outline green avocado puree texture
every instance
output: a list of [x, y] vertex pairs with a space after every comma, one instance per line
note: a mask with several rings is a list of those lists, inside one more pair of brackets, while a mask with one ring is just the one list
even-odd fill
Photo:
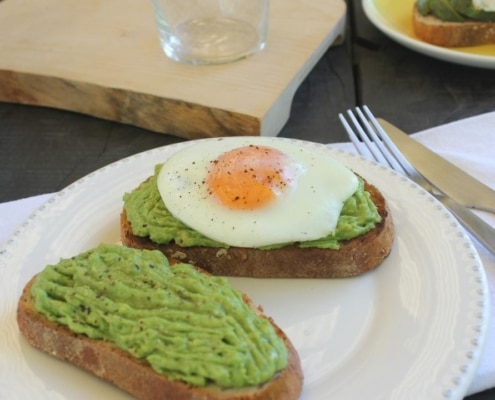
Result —
[[495, 11], [486, 11], [473, 5], [472, 0], [417, 0], [417, 5], [419, 12], [423, 15], [431, 14], [444, 21], [455, 22], [472, 21], [491, 22], [495, 21]]
[[167, 375], [170, 380], [179, 380], [195, 386], [216, 385], [226, 389], [260, 385], [269, 380], [279, 371], [286, 367], [288, 355], [284, 342], [277, 336], [273, 327], [267, 319], [260, 317], [243, 301], [241, 293], [232, 287], [226, 278], [207, 275], [187, 264], [176, 264], [171, 266], [160, 251], [137, 250], [117, 245], [101, 244], [96, 248], [69, 259], [62, 259], [57, 265], [49, 265], [35, 278], [31, 292], [36, 310], [50, 320], [66, 326], [72, 331], [95, 339], [109, 341], [138, 359], [146, 359], [156, 372]]
[[[212, 240], [184, 224], [173, 216], [167, 209], [159, 193], [156, 182], [161, 165], [156, 165], [154, 174], [133, 191], [124, 195], [124, 208], [134, 235], [140, 237], [148, 237], [155, 243], [162, 244], [174, 242], [178, 245], [183, 247], [198, 246], [228, 248], [226, 244]], [[372, 201], [369, 193], [364, 190], [364, 182], [360, 177], [357, 191], [344, 203], [335, 231], [327, 236], [320, 239], [298, 243], [299, 247], [304, 248], [313, 247], [331, 249], [339, 249], [339, 242], [343, 240], [349, 240], [361, 235], [373, 229], [381, 219], [376, 207]], [[293, 243], [282, 243], [260, 247], [264, 250], [280, 248]]]

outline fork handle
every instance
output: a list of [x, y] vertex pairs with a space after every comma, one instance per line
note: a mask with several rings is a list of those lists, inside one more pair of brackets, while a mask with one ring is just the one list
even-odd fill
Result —
[[488, 224], [467, 208], [453, 200], [447, 197], [438, 198], [444, 206], [457, 218], [462, 225], [488, 249], [491, 253], [495, 255], [495, 229]]

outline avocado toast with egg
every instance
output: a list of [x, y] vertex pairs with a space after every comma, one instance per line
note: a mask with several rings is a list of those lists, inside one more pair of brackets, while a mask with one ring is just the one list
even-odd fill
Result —
[[102, 244], [96, 248], [48, 266], [28, 282], [18, 303], [17, 318], [20, 331], [32, 346], [81, 368], [117, 386], [140, 399], [154, 400], [233, 399], [298, 399], [302, 388], [303, 376], [297, 352], [283, 331], [252, 302], [247, 295], [236, 291], [225, 278], [211, 276], [195, 266], [179, 263], [171, 266], [162, 252], [132, 249], [124, 246]]
[[423, 41], [443, 47], [468, 47], [487, 44], [495, 44], [495, 1], [491, 0], [419, 0], [414, 4], [413, 15], [413, 26], [415, 34]]
[[[321, 156], [276, 138], [230, 138], [218, 141], [229, 144], [218, 150], [200, 147], [200, 155], [193, 154], [194, 144], [189, 153], [179, 152], [164, 163], [168, 171], [157, 165], [155, 173], [135, 189], [124, 195], [124, 206], [121, 216], [121, 237], [123, 244], [135, 248], [158, 249], [170, 258], [199, 265], [215, 275], [267, 278], [340, 278], [358, 275], [377, 267], [390, 253], [394, 236], [392, 217], [386, 202], [379, 190], [327, 155]], [[259, 193], [257, 186], [264, 176], [264, 186], [275, 186], [273, 199], [258, 207], [259, 199], [269, 196]], [[216, 171], [225, 155], [231, 155], [236, 151], [234, 160], [223, 164], [221, 173]], [[218, 201], [218, 190], [230, 193], [230, 203]], [[182, 171], [198, 169], [198, 176], [189, 177]], [[227, 208], [226, 217], [216, 215], [216, 208]], [[231, 204], [244, 200], [253, 209]], [[201, 202], [205, 208], [198, 214], [196, 210]], [[171, 196], [177, 198], [176, 205], [167, 198]], [[218, 228], [208, 232], [208, 223]], [[283, 202], [283, 212], [273, 213], [275, 207], [279, 212]], [[215, 183], [210, 182], [211, 174], [216, 177]], [[202, 143], [212, 147], [212, 141]], [[189, 196], [197, 197], [194, 204]], [[216, 179], [225, 174], [226, 179]], [[289, 162], [284, 158], [289, 153]], [[197, 219], [203, 222], [195, 225]]]

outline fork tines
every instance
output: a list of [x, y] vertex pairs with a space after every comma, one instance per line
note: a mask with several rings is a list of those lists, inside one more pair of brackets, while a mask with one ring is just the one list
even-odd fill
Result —
[[347, 132], [350, 139], [358, 152], [365, 157], [374, 159], [378, 162], [388, 166], [397, 171], [408, 174], [407, 168], [404, 164], [405, 161], [399, 151], [391, 141], [367, 106], [361, 108], [357, 107], [353, 110], [347, 110], [347, 115], [353, 126], [348, 123], [343, 114], [339, 114], [339, 118]]

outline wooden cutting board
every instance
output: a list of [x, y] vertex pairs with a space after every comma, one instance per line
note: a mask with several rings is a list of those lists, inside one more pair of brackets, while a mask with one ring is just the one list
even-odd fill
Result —
[[240, 135], [277, 135], [288, 119], [294, 93], [302, 81], [330, 45], [341, 40], [345, 27], [346, 6], [343, 0], [272, 0], [267, 47], [263, 51], [243, 60], [217, 66], [196, 66], [178, 63], [168, 59], [160, 48], [150, 0], [0, 0], [0, 101], [52, 107], [87, 114], [189, 139], [208, 137]]

